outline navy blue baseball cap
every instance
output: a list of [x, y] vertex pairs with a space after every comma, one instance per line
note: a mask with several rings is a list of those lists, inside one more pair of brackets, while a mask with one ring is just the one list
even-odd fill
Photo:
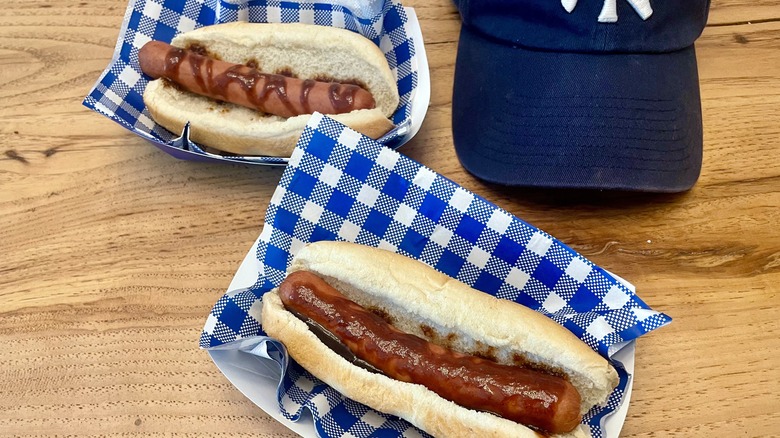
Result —
[[455, 150], [463, 167], [481, 180], [509, 186], [609, 189], [656, 192], [679, 192], [691, 189], [700, 174], [702, 158], [702, 124], [698, 74], [694, 44], [707, 22], [709, 0], [454, 0], [462, 18], [454, 81], [452, 127]]

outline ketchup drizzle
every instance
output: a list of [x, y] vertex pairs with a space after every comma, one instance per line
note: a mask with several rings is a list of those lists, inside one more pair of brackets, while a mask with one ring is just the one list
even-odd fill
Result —
[[[227, 100], [229, 87], [234, 83], [243, 90], [245, 100], [258, 109], [266, 108], [270, 96], [274, 95], [292, 115], [312, 113], [309, 95], [311, 89], [317, 85], [317, 81], [309, 79], [304, 80], [299, 100], [300, 108], [292, 102], [288, 93], [288, 78], [282, 75], [263, 73], [247, 65], [233, 65], [220, 74], [215, 75], [213, 71], [214, 59], [195, 51], [171, 46], [165, 56], [164, 71], [163, 76], [175, 82], [180, 73], [180, 69], [185, 60], [189, 61], [191, 72], [198, 86], [200, 93], [219, 97], [223, 100]], [[348, 84], [330, 83], [328, 89], [329, 100], [335, 113], [350, 112], [354, 107], [354, 97], [360, 87], [356, 85]]]
[[465, 407], [494, 413], [501, 416], [545, 431], [558, 432], [570, 431], [581, 421], [578, 412], [563, 425], [553, 423], [552, 419], [569, 387], [576, 395], [576, 407], [580, 405], [580, 396], [567, 380], [563, 378], [520, 367], [500, 364], [490, 360], [450, 350], [414, 335], [402, 332], [378, 315], [350, 300], [319, 277], [309, 271], [297, 271], [288, 275], [279, 288], [279, 295], [285, 307], [311, 319], [338, 338], [355, 356], [397, 380], [421, 384], [448, 400], [456, 400]]

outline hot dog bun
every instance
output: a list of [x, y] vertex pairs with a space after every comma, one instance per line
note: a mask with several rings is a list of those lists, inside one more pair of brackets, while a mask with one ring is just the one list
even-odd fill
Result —
[[[492, 356], [499, 363], [512, 364], [518, 356], [540, 368], [564, 374], [582, 396], [581, 413], [605, 401], [618, 382], [617, 373], [608, 362], [564, 328], [542, 315], [520, 305], [479, 292], [415, 260], [387, 251], [345, 242], [317, 242], [301, 248], [288, 271], [306, 270], [317, 274], [354, 302], [391, 316], [394, 327], [436, 343], [444, 339], [452, 350]], [[435, 436], [446, 437], [500, 436], [515, 437], [537, 437], [537, 433], [530, 428], [488, 413], [466, 409], [442, 398], [421, 385], [401, 382], [357, 367], [333, 351], [308, 329], [307, 325], [287, 310], [275, 290], [263, 296], [262, 324], [266, 333], [284, 343], [290, 355], [305, 368], [346, 396], [381, 411], [399, 416]], [[568, 434], [554, 435], [559, 437], [586, 436], [580, 427]]]
[[[369, 40], [349, 30], [322, 26], [293, 23], [281, 24], [234, 22], [203, 27], [177, 36], [170, 44], [184, 49], [194, 45], [204, 48], [208, 55], [228, 62], [240, 64], [252, 63], [265, 73], [292, 75], [301, 79], [315, 79], [358, 84], [365, 87], [374, 97], [376, 108], [359, 110], [331, 116], [336, 120], [372, 138], [378, 138], [394, 127], [389, 119], [399, 104], [399, 97], [394, 77], [381, 50]], [[161, 78], [148, 83], [143, 95], [144, 101], [153, 119], [168, 130], [178, 134], [190, 121], [190, 138], [197, 143], [239, 155], [289, 156], [310, 116], [302, 115], [286, 118], [265, 114], [236, 105], [221, 102], [181, 90]]]

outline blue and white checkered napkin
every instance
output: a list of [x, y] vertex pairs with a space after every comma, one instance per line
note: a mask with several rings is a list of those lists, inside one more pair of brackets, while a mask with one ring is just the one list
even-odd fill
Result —
[[[169, 42], [177, 35], [203, 26], [234, 21], [265, 22], [298, 22], [343, 28], [358, 32], [378, 45], [383, 52], [397, 81], [401, 103], [391, 119], [397, 127], [382, 138], [381, 143], [396, 147], [411, 136], [412, 97], [418, 86], [418, 60], [406, 13], [400, 3], [390, 0], [354, 1], [344, 0], [284, 1], [267, 0], [130, 0], [112, 60], [84, 101], [84, 105], [106, 116], [178, 158], [191, 159], [220, 158], [188, 140], [186, 133], [172, 133], [154, 122], [144, 105], [142, 94], [149, 80], [141, 71], [138, 61], [138, 50], [150, 40]], [[284, 164], [288, 159], [276, 157], [243, 157], [231, 156], [229, 160], [265, 164]]]
[[[344, 240], [391, 250], [421, 261], [477, 289], [536, 309], [563, 325], [604, 356], [609, 356], [611, 346], [636, 338], [671, 321], [670, 317], [649, 308], [626, 284], [549, 235], [421, 165], [322, 115], [315, 114], [301, 137], [267, 210], [265, 224], [257, 245], [258, 279], [254, 288], [224, 295], [210, 313], [199, 344], [205, 349], [263, 334], [258, 318], [262, 294], [280, 284], [295, 253], [307, 242], [322, 240]], [[316, 427], [327, 436], [367, 436], [379, 430], [378, 436], [407, 436], [420, 433], [404, 422], [370, 410], [343, 397], [291, 362], [280, 388], [280, 406], [285, 416], [295, 420], [306, 407], [314, 413]], [[630, 377], [618, 363], [621, 385], [611, 396], [606, 407], [595, 408], [585, 417], [595, 438], [603, 436], [601, 420], [619, 406]]]

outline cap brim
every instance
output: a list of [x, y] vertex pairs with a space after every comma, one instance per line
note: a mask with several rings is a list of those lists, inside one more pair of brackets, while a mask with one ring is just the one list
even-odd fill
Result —
[[694, 46], [675, 52], [656, 54], [589, 54], [534, 51], [495, 42], [463, 26], [458, 47], [453, 96], [453, 139], [459, 160], [468, 171], [483, 180], [504, 185], [564, 188], [618, 189], [657, 192], [678, 192], [690, 189], [699, 177], [702, 157], [702, 135], [701, 106]]

